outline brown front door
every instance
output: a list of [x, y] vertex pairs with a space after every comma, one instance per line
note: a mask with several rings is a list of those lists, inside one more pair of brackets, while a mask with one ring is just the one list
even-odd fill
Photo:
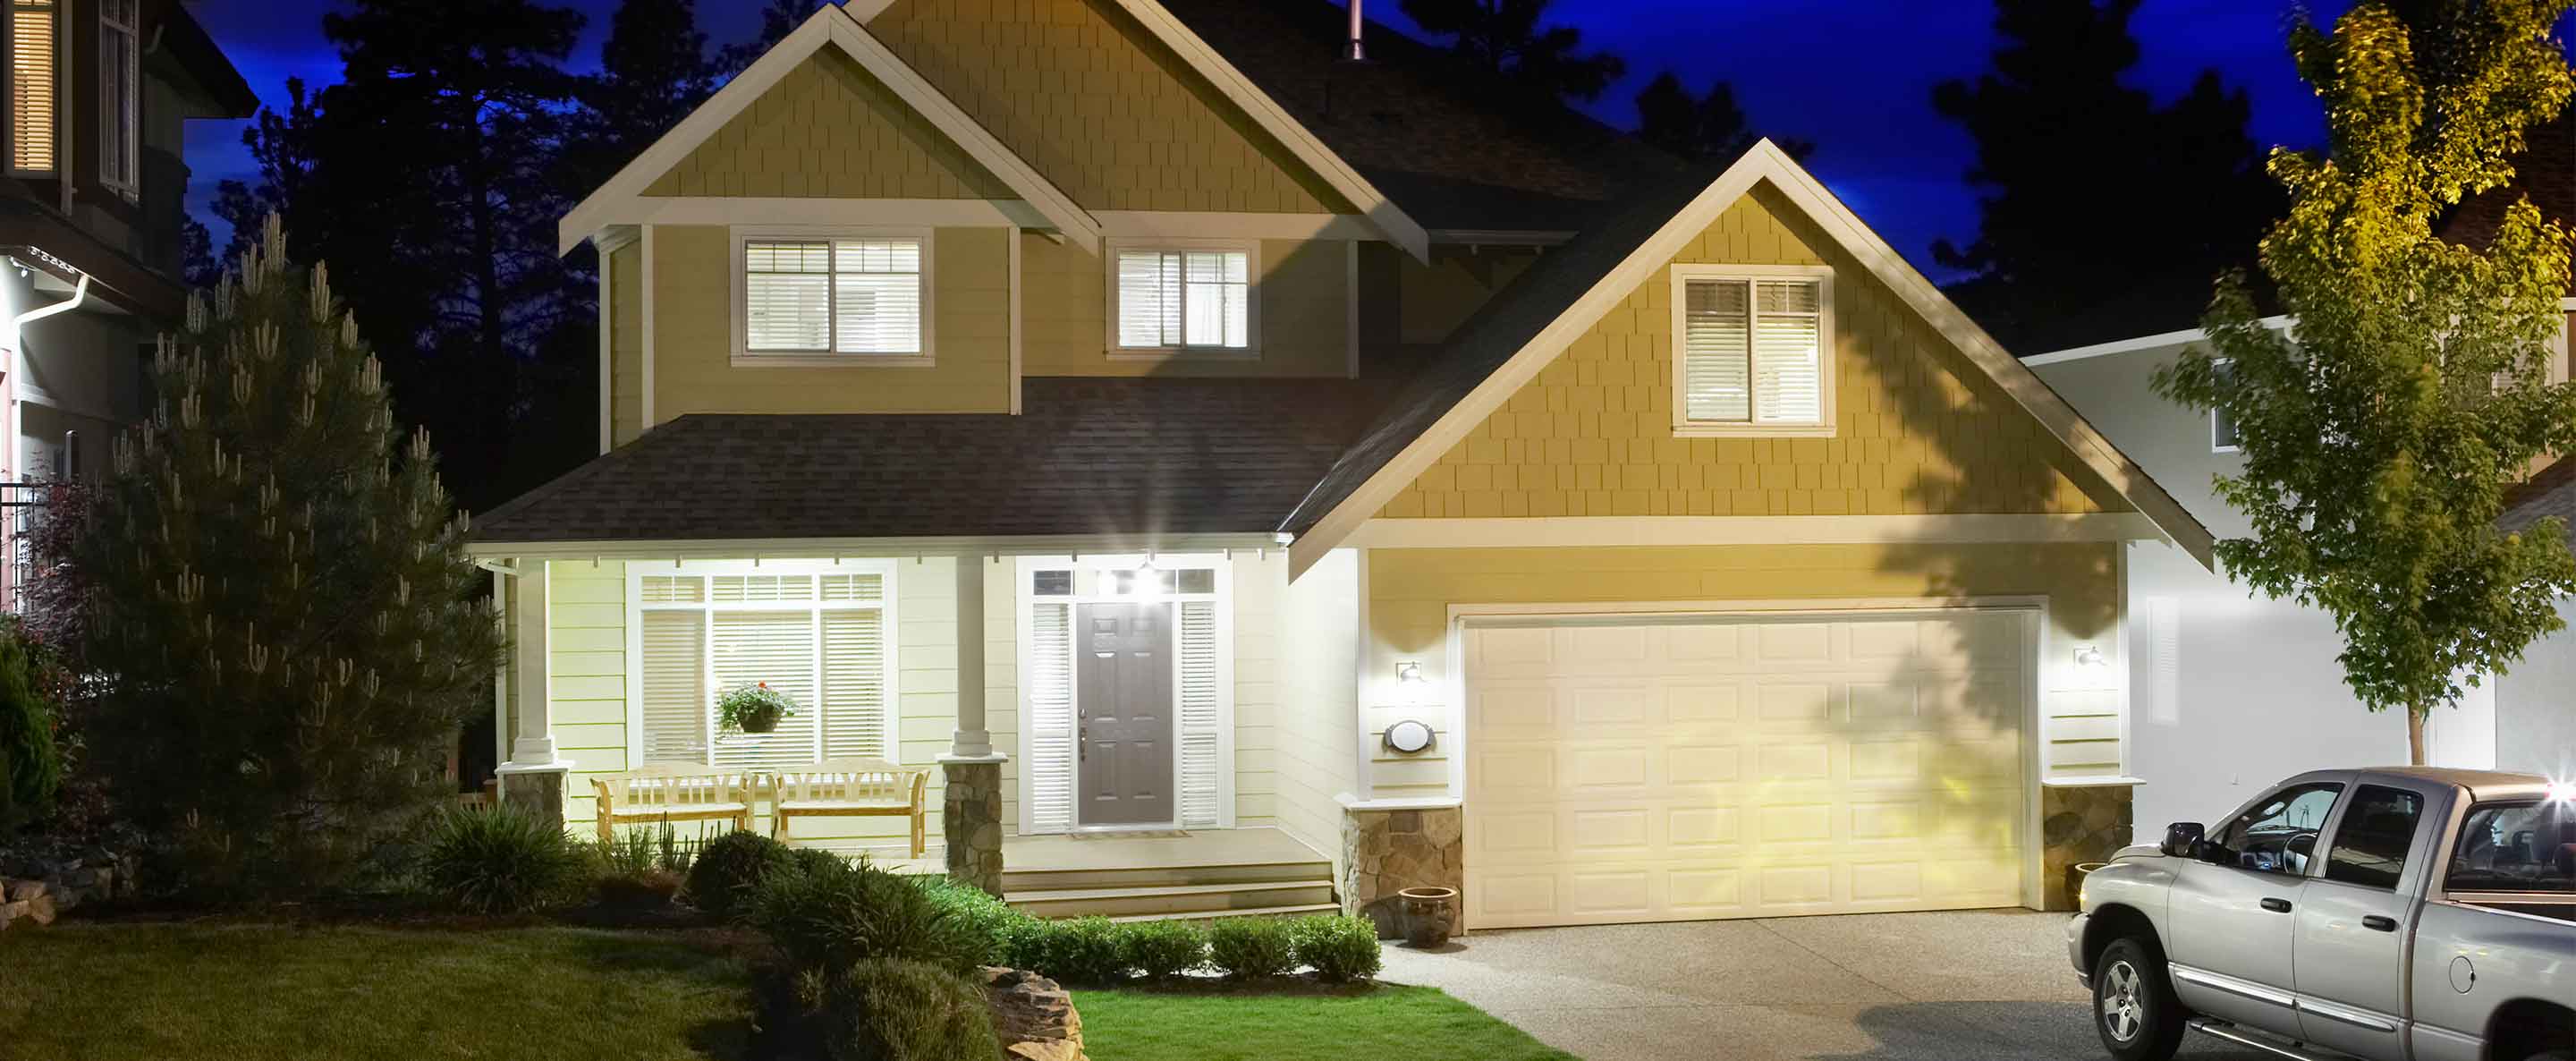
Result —
[[1169, 604], [1080, 604], [1077, 623], [1083, 639], [1077, 661], [1078, 823], [1083, 826], [1168, 824], [1174, 822], [1173, 781], [1173, 667]]

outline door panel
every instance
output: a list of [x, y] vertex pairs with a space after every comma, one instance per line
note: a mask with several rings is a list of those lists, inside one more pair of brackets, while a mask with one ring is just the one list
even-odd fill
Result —
[[1082, 639], [1077, 654], [1077, 822], [1082, 826], [1171, 824], [1174, 820], [1173, 771], [1173, 663], [1169, 605], [1141, 604], [1085, 604], [1078, 607], [1077, 625]]
[[2331, 781], [2293, 785], [2255, 800], [2207, 841], [2208, 860], [2181, 865], [2169, 894], [2168, 957], [2173, 964], [2177, 992], [2190, 1008], [2293, 1038], [2301, 1036], [2294, 1000], [2293, 939], [2318, 835], [2326, 827], [2344, 784]]
[[2302, 1026], [2309, 1041], [2361, 1056], [2397, 1056], [2402, 1053], [2399, 1014], [2403, 1012], [2404, 943], [2413, 930], [2422, 861], [2413, 854], [2430, 845], [2429, 793], [2386, 783], [2357, 784], [2325, 849], [2321, 878], [2310, 882], [2298, 919], [2295, 960]]

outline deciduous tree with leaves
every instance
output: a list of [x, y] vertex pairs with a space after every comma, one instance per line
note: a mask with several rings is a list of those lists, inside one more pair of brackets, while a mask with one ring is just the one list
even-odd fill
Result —
[[2290, 194], [2290, 209], [2261, 242], [2260, 263], [2294, 325], [2287, 333], [2264, 326], [2243, 276], [2224, 281], [2204, 323], [2210, 338], [2154, 379], [2160, 394], [2232, 417], [2246, 462], [2242, 473], [2217, 478], [2219, 496], [2251, 518], [2252, 536], [2218, 543], [2228, 574], [2262, 592], [2328, 611], [2346, 640], [2340, 660], [2353, 693], [2368, 709], [2406, 711], [2412, 762], [2424, 763], [2423, 720], [2561, 625], [2552, 598], [2576, 590], [2576, 568], [2561, 520], [2546, 519], [2515, 535], [2497, 529], [2505, 489], [2538, 455], [2576, 450], [2576, 386], [2548, 383], [2544, 360], [2569, 286], [2569, 234], [2524, 200], [2510, 208], [2489, 246], [2471, 249], [2436, 237], [2436, 221], [2465, 196], [2506, 184], [2527, 130], [2556, 114], [2571, 95], [2569, 66], [2550, 29], [2571, 0], [2441, 0], [2431, 3], [2359, 3], [2327, 29], [2302, 20], [2291, 37], [2298, 68], [2325, 104], [2330, 144], [2324, 154], [2275, 150], [2269, 168]]

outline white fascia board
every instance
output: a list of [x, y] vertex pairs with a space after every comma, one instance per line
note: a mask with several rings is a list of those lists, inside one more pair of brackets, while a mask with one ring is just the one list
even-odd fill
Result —
[[2164, 533], [2139, 513], [2032, 513], [2028, 514], [1915, 514], [1888, 516], [1706, 516], [1437, 518], [1371, 519], [1342, 541], [1343, 547], [1399, 549], [1434, 548], [1743, 546], [1858, 544], [1986, 544], [2163, 540]]
[[1394, 495], [1520, 389], [1708, 225], [1760, 182], [1768, 182], [1852, 257], [1953, 344], [2172, 541], [2207, 567], [2213, 565], [2213, 537], [2194, 517], [2051, 390], [2027, 366], [2009, 354], [1807, 172], [1767, 138], [1756, 145], [1556, 319], [1321, 520], [1292, 547], [1292, 578], [1349, 536]]
[[662, 197], [640, 196], [605, 205], [599, 216], [610, 232], [647, 225], [906, 227], [1013, 227], [1053, 229], [1056, 223], [1025, 200], [941, 199], [872, 199], [777, 197]]
[[1101, 236], [1099, 222], [992, 135], [864, 29], [860, 19], [836, 3], [825, 5], [579, 204], [559, 222], [559, 253], [565, 253], [610, 225], [643, 223], [639, 215], [656, 205], [641, 192], [804, 62], [825, 47], [838, 47], [1020, 195], [1045, 223], [1095, 253]]
[[[2034, 355], [2021, 359], [2023, 364], [2033, 367], [2141, 351], [2169, 349], [2207, 340], [2206, 330], [2199, 328], [2191, 328], [2109, 341]], [[2265, 327], [2281, 331], [2288, 326], [2289, 318], [2280, 314], [2260, 320]]]
[[1033, 555], [1037, 556], [1144, 555], [1196, 553], [1256, 552], [1280, 548], [1271, 532], [1158, 536], [1112, 535], [953, 536], [674, 540], [612, 540], [540, 542], [479, 541], [467, 543], [468, 556], [479, 558], [517, 558], [570, 560], [610, 560], [781, 559], [828, 558]]

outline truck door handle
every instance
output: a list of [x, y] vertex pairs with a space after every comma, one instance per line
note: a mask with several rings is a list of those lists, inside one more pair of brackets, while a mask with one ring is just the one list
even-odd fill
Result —
[[2261, 907], [2268, 911], [2279, 913], [2286, 913], [2292, 911], [2292, 905], [2287, 899], [2273, 898], [2263, 898], [2260, 902]]
[[2392, 918], [2379, 915], [2366, 915], [2361, 922], [2364, 927], [2375, 931], [2386, 932], [2394, 932], [2398, 923]]

